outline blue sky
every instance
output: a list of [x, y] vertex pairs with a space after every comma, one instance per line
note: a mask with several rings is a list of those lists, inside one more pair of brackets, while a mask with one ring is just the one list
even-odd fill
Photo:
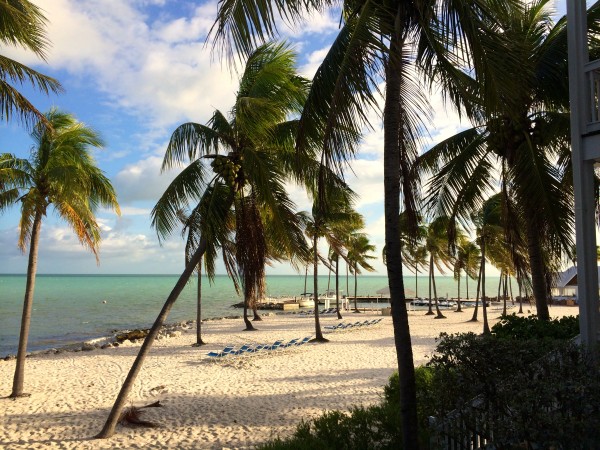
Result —
[[[160, 166], [170, 134], [179, 124], [189, 121], [205, 123], [214, 109], [225, 111], [232, 105], [238, 77], [212, 55], [204, 41], [216, 14], [216, 2], [156, 0], [35, 0], [44, 10], [49, 21], [48, 35], [52, 43], [46, 64], [18, 49], [2, 48], [1, 52], [58, 79], [67, 92], [57, 96], [45, 97], [26, 88], [22, 90], [38, 109], [45, 111], [54, 106], [73, 114], [80, 120], [99, 131], [107, 146], [94, 154], [99, 166], [113, 182], [122, 211], [121, 218], [108, 211], [99, 211], [97, 217], [103, 229], [99, 267], [92, 255], [81, 247], [69, 228], [50, 211], [42, 227], [38, 272], [106, 274], [119, 273], [180, 273], [183, 267], [183, 242], [178, 233], [160, 245], [155, 233], [150, 227], [149, 212], [176, 172], [160, 174]], [[368, 233], [380, 256], [384, 240], [383, 199], [383, 138], [377, 114], [372, 112], [374, 130], [365, 135], [362, 147], [348, 180], [360, 197], [357, 209], [366, 217]], [[312, 76], [338, 29], [338, 17], [334, 12], [312, 16], [298, 29], [282, 28], [283, 36], [297, 50], [299, 70], [307, 77]], [[14, 208], [0, 216], [0, 273], [26, 273], [27, 257], [16, 248], [19, 209]], [[0, 152], [9, 152], [27, 158], [32, 143], [27, 132], [16, 122], [0, 124]], [[434, 114], [430, 142], [438, 141], [451, 135], [461, 127], [453, 111], [446, 111], [438, 97], [431, 97]], [[299, 188], [289, 186], [299, 210], [310, 210], [310, 204]], [[293, 273], [293, 269], [285, 264], [268, 269], [271, 274]], [[379, 258], [375, 264], [378, 274], [385, 274], [385, 269]], [[559, 12], [565, 10], [564, 1], [558, 1]]]

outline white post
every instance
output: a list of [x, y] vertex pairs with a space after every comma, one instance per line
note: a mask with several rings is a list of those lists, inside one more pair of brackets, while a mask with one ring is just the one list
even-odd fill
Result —
[[575, 201], [575, 214], [577, 257], [578, 300], [580, 312], [580, 326], [582, 345], [591, 346], [597, 342], [600, 320], [598, 288], [598, 273], [596, 253], [596, 229], [594, 213], [594, 160], [585, 158], [585, 140], [588, 139], [590, 143], [598, 139], [597, 134], [593, 136], [588, 133], [587, 124], [591, 122], [592, 112], [590, 107], [591, 87], [584, 70], [589, 60], [587, 41], [586, 2], [581, 0], [567, 0], [568, 47], [569, 67], [569, 88], [570, 92], [573, 177]]

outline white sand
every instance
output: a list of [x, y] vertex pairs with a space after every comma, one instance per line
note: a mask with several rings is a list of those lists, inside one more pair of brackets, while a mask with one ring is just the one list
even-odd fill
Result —
[[[131, 404], [139, 406], [160, 400], [164, 408], [146, 408], [143, 417], [161, 425], [154, 429], [117, 426], [117, 433], [109, 440], [93, 440], [93, 436], [100, 431], [115, 398], [139, 348], [136, 344], [94, 351], [29, 357], [26, 364], [25, 391], [33, 394], [28, 398], [9, 400], [15, 361], [0, 361], [0, 449], [130, 449], [139, 448], [202, 449], [249, 448], [272, 437], [289, 435], [301, 420], [317, 416], [326, 410], [339, 409], [346, 410], [352, 405], [369, 405], [377, 402], [389, 377], [397, 367], [391, 318], [386, 316], [379, 325], [353, 330], [327, 333], [328, 344], [308, 344], [299, 348], [247, 357], [229, 357], [216, 363], [206, 356], [207, 351], [222, 349], [227, 343], [264, 342], [302, 337], [314, 333], [314, 318], [277, 314], [255, 324], [260, 331], [244, 333], [242, 320], [222, 320], [203, 323], [204, 338], [209, 344], [200, 348], [190, 347], [195, 340], [195, 329], [186, 330], [181, 336], [157, 341], [145, 363], [130, 396]], [[436, 320], [420, 311], [409, 313], [415, 365], [426, 364], [440, 332], [481, 332], [482, 323], [467, 322], [473, 313], [470, 309], [463, 313], [445, 312], [447, 319]], [[576, 315], [579, 309], [573, 307], [553, 306], [551, 316]], [[345, 314], [344, 322], [380, 317], [369, 314]], [[335, 316], [323, 316], [321, 326], [339, 323]], [[498, 312], [490, 312], [491, 323], [496, 323]]]

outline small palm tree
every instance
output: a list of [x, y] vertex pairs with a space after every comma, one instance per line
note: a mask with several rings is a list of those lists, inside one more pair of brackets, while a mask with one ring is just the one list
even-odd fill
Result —
[[431, 290], [433, 286], [433, 293], [434, 303], [436, 307], [436, 318], [445, 318], [439, 307], [436, 284], [435, 281], [434, 268], [437, 268], [442, 274], [451, 262], [451, 255], [449, 249], [448, 231], [449, 221], [447, 217], [443, 216], [435, 219], [428, 225], [425, 240], [425, 247], [429, 255], [429, 309], [426, 315], [432, 315], [432, 301]]
[[[472, 214], [472, 222], [476, 227], [477, 235], [477, 239], [481, 252], [480, 274], [481, 296], [483, 316], [483, 332], [487, 334], [490, 332], [487, 315], [485, 275], [486, 254], [487, 246], [495, 240], [503, 240], [504, 232], [502, 225], [502, 198], [501, 194], [496, 194], [488, 199], [484, 204], [482, 208]], [[477, 303], [476, 305], [473, 320], [476, 320], [477, 310]]]
[[[7, 120], [16, 115], [23, 121], [29, 124], [40, 122], [49, 125], [45, 116], [34, 107], [17, 89], [14, 85], [23, 85], [24, 81], [45, 94], [62, 92], [62, 88], [58, 81], [40, 73], [6, 56], [0, 55], [0, 119]], [[0, 42], [6, 46], [21, 47], [32, 52], [39, 58], [44, 59], [48, 43], [45, 31], [46, 19], [39, 7], [27, 0], [8, 0], [0, 3]]]
[[353, 233], [348, 240], [348, 252], [347, 257], [350, 264], [350, 269], [354, 276], [354, 312], [359, 313], [357, 305], [357, 275], [361, 273], [361, 268], [370, 272], [375, 270], [368, 261], [376, 258], [368, 253], [376, 251], [376, 247], [370, 243], [367, 235], [363, 233]]
[[477, 273], [480, 261], [480, 251], [476, 242], [468, 241], [460, 245], [459, 251], [464, 262], [463, 269], [465, 272], [465, 276], [466, 298], [469, 299], [469, 278], [474, 280], [477, 276]]
[[89, 148], [101, 148], [103, 144], [97, 132], [77, 120], [72, 115], [53, 109], [35, 127], [31, 135], [35, 143], [30, 159], [21, 159], [6, 153], [0, 155], [0, 211], [19, 201], [21, 205], [20, 231], [18, 245], [24, 253], [29, 245], [29, 260], [16, 367], [11, 398], [23, 396], [24, 370], [34, 293], [41, 225], [49, 207], [53, 206], [58, 215], [70, 225], [82, 245], [94, 253], [98, 262], [98, 249], [100, 241], [100, 229], [94, 215], [98, 206], [110, 207], [120, 214], [115, 192], [110, 182], [96, 165]]

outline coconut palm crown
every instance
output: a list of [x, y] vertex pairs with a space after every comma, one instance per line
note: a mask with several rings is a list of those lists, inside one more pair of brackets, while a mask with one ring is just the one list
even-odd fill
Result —
[[[16, 87], [24, 84], [28, 84], [45, 94], [62, 92], [62, 88], [58, 81], [40, 73], [12, 59], [0, 54], [0, 120], [10, 120], [14, 115], [30, 126], [40, 121], [48, 125], [45, 116], [33, 106], [30, 102]], [[32, 52], [38, 57], [44, 60], [49, 43], [45, 31], [46, 20], [40, 8], [27, 0], [7, 0], [0, 3], [0, 43], [6, 46], [19, 47]]]

